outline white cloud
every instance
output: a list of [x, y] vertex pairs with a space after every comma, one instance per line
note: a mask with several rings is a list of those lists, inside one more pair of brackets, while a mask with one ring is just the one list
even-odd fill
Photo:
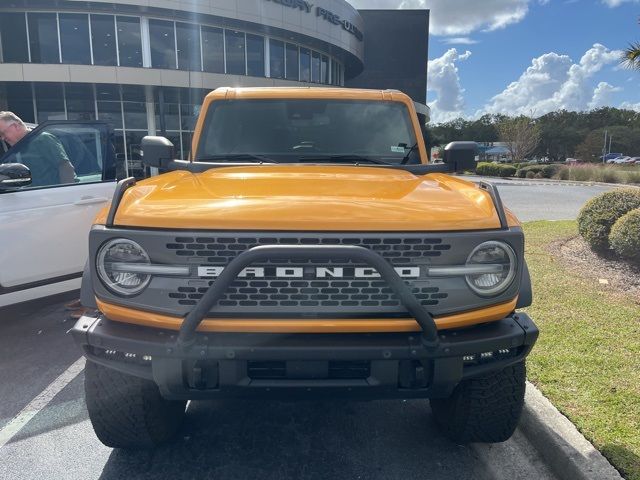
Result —
[[391, 9], [430, 9], [430, 32], [435, 35], [467, 35], [472, 32], [480, 30], [486, 30], [490, 31], [506, 27], [511, 24], [520, 22], [527, 15], [529, 0], [485, 0], [481, 1], [455, 0], [349, 0], [355, 8], [372, 9], [386, 8]]
[[478, 41], [468, 37], [449, 37], [441, 40], [441, 43], [452, 45], [471, 45], [479, 43]]
[[617, 92], [622, 91], [622, 88], [613, 86], [606, 82], [599, 82], [593, 93], [592, 98], [588, 105], [588, 109], [593, 109], [610, 105], [611, 94]]
[[639, 103], [635, 103], [627, 102], [625, 101], [618, 107], [622, 109], [632, 110], [640, 112], [640, 101]]
[[617, 7], [626, 2], [629, 2], [638, 3], [639, 0], [602, 0], [602, 4], [603, 3], [612, 8], [613, 8]]
[[600, 106], [617, 88], [602, 82], [593, 90], [591, 78], [605, 66], [618, 61], [620, 56], [620, 51], [612, 51], [600, 44], [595, 44], [582, 57], [578, 63], [573, 63], [568, 56], [550, 52], [532, 60], [532, 64], [520, 77], [517, 81], [511, 83], [504, 91], [493, 97], [479, 114], [486, 112], [492, 113], [539, 115], [560, 109], [580, 111], [590, 108], [591, 104]]
[[429, 104], [432, 111], [431, 116], [433, 123], [439, 123], [444, 122], [458, 117], [463, 116], [464, 106], [464, 100], [463, 96], [464, 90], [461, 85], [458, 73], [457, 62], [463, 61], [467, 59], [471, 56], [471, 52], [467, 51], [460, 55], [455, 48], [451, 48], [440, 57], [428, 62], [428, 91], [435, 92], [437, 99]]

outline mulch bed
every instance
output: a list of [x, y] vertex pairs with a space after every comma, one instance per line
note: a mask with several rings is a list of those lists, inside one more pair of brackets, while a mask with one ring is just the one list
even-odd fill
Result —
[[603, 291], [609, 291], [613, 294], [622, 294], [630, 297], [640, 304], [640, 265], [627, 263], [618, 259], [612, 255], [602, 256], [595, 254], [589, 247], [582, 237], [578, 235], [553, 246], [552, 251], [562, 264], [577, 275], [595, 280]]

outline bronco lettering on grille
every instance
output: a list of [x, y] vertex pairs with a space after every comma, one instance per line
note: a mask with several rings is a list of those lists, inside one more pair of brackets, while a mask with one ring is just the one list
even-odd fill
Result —
[[[379, 278], [380, 274], [373, 268], [367, 267], [288, 267], [246, 267], [238, 276], [242, 278], [363, 278]], [[211, 277], [216, 278], [224, 271], [225, 267], [219, 266], [199, 266], [198, 271], [198, 277]], [[412, 266], [410, 267], [394, 267], [394, 269], [399, 276], [403, 278], [420, 278], [420, 266]]]

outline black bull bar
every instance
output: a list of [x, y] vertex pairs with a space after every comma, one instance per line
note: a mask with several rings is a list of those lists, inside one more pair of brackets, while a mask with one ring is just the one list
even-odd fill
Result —
[[208, 313], [224, 295], [227, 289], [240, 273], [249, 265], [275, 257], [284, 257], [295, 260], [303, 260], [311, 257], [325, 260], [341, 258], [364, 263], [376, 270], [397, 296], [402, 304], [415, 319], [422, 329], [421, 339], [424, 347], [429, 351], [435, 351], [439, 345], [439, 340], [436, 325], [432, 316], [420, 303], [402, 278], [398, 275], [393, 266], [377, 253], [364, 247], [351, 245], [337, 246], [272, 245], [270, 246], [257, 246], [245, 251], [232, 260], [224, 269], [193, 309], [186, 317], [180, 329], [177, 341], [177, 346], [186, 349], [195, 344], [197, 328]]

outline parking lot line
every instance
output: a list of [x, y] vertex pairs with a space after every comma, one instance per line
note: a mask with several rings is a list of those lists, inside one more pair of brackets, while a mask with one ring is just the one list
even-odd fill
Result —
[[53, 398], [68, 384], [72, 381], [83, 371], [85, 364], [85, 358], [81, 357], [68, 368], [51, 383], [37, 396], [27, 405], [6, 425], [0, 431], [0, 448], [7, 444], [24, 426], [44, 408], [48, 405]]

